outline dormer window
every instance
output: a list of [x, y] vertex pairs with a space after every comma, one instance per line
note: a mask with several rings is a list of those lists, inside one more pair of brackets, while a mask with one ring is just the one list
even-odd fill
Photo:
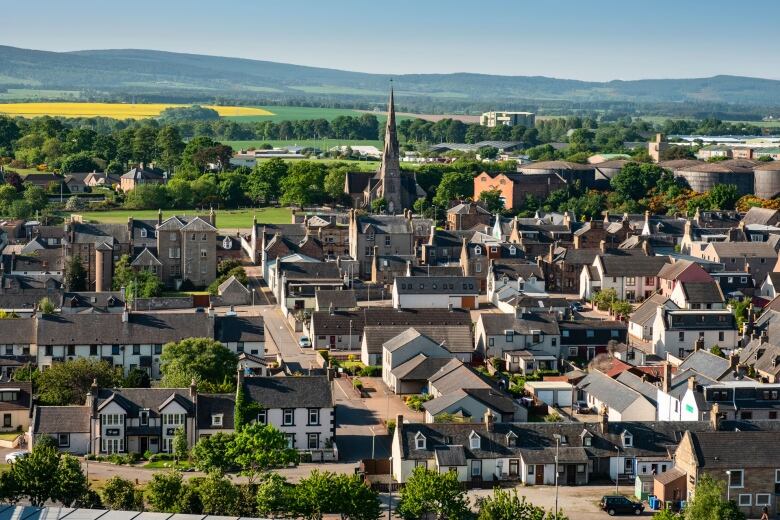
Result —
[[518, 436], [512, 431], [511, 431], [506, 434], [506, 445], [509, 446], [513, 446], [516, 442], [516, 440]]
[[480, 449], [481, 443], [481, 438], [476, 432], [472, 431], [469, 436], [469, 445], [470, 449]]
[[480, 255], [482, 254], [482, 250], [480, 246], [476, 246], [474, 250], [474, 252], [476, 255]]
[[426, 437], [420, 432], [418, 432], [415, 436], [415, 448], [419, 450], [423, 450], [426, 449]]
[[225, 237], [222, 244], [223, 248], [224, 249], [228, 250], [232, 248], [232, 241], [230, 237]]
[[626, 431], [624, 431], [621, 435], [623, 446], [625, 448], [632, 447], [633, 445], [633, 436], [630, 432]]
[[146, 238], [147, 236], [147, 230], [145, 228], [141, 228], [140, 233], [141, 238]]
[[509, 254], [514, 256], [516, 253], [516, 248], [514, 246], [510, 246], [509, 250]]
[[592, 446], [592, 434], [586, 430], [583, 430], [582, 435], [581, 433], [582, 442], [583, 446], [588, 447]]
[[219, 427], [223, 426], [223, 414], [212, 414], [211, 418], [212, 422], [212, 426]]

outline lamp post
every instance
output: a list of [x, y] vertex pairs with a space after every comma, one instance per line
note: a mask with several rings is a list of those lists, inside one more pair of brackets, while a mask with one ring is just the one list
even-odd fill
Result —
[[349, 323], [349, 350], [351, 350], [352, 338], [352, 332], [353, 320], [350, 320]]
[[374, 427], [369, 427], [370, 430], [372, 435], [372, 460], [375, 459], [375, 432], [373, 428]]
[[389, 458], [390, 465], [389, 469], [388, 494], [388, 520], [391, 520], [392, 516], [392, 482], [393, 478], [392, 471], [392, 464], [393, 458], [391, 455]]
[[559, 450], [560, 436], [556, 434], [555, 436], [556, 442], [555, 468], [555, 518], [558, 519], [558, 503], [559, 485]]
[[619, 494], [619, 484], [620, 462], [620, 447], [616, 446], [617, 453], [616, 464], [616, 494]]
[[252, 305], [254, 311], [255, 305], [255, 296], [256, 288], [253, 287], [252, 290]]
[[725, 472], [727, 476], [727, 501], [730, 501], [730, 482], [731, 472], [732, 471], [728, 470]]

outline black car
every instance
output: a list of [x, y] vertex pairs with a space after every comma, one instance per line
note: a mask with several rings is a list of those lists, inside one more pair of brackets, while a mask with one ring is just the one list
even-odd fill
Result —
[[644, 509], [644, 505], [638, 502], [634, 502], [623, 496], [616, 495], [614, 496], [606, 496], [602, 497], [600, 504], [601, 509], [607, 512], [611, 517], [619, 514], [628, 514], [641, 515]]

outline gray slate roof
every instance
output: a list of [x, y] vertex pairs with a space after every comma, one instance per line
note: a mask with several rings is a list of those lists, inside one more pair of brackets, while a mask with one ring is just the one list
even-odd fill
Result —
[[611, 378], [597, 371], [593, 371], [586, 375], [584, 379], [577, 384], [577, 388], [586, 392], [613, 409], [622, 412], [626, 410], [640, 399], [646, 399], [642, 394]]
[[244, 390], [248, 398], [267, 409], [288, 408], [328, 408], [334, 406], [331, 384], [326, 376], [297, 376], [295, 377], [245, 377], [244, 382]]
[[88, 433], [90, 424], [90, 409], [86, 406], [36, 406], [34, 411], [33, 424], [33, 430], [35, 434], [73, 433]]
[[[435, 341], [449, 351], [453, 353], [463, 353], [473, 351], [473, 338], [469, 325], [414, 325], [414, 329]], [[405, 331], [408, 327], [404, 325], [396, 325], [392, 326], [369, 326], [364, 329], [365, 339], [368, 353], [381, 353], [383, 344]]]
[[461, 294], [478, 295], [480, 285], [477, 277], [454, 277], [419, 276], [415, 277], [395, 277], [395, 289], [400, 294]]

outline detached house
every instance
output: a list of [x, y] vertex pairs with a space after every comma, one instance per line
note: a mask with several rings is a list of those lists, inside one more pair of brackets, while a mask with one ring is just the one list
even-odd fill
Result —
[[656, 312], [656, 316], [652, 330], [652, 346], [654, 355], [665, 357], [667, 353], [680, 358], [686, 357], [688, 353], [693, 352], [695, 341], [703, 341], [703, 345], [707, 348], [717, 345], [724, 351], [730, 351], [738, 346], [738, 331], [736, 321], [732, 313], [727, 310], [706, 310], [668, 309], [659, 305]]
[[658, 275], [663, 266], [670, 262], [668, 257], [656, 256], [629, 256], [597, 255], [592, 265], [583, 268], [580, 283], [580, 296], [585, 299], [589, 299], [597, 292], [608, 289], [615, 289], [618, 299], [634, 302], [643, 300], [651, 295], [658, 288], [659, 282]]

